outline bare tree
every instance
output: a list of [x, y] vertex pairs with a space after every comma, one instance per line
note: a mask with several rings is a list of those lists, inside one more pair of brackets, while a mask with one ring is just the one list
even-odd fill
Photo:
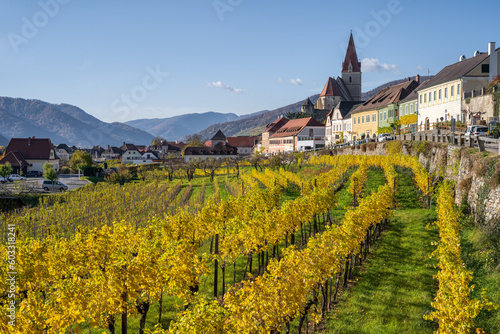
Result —
[[203, 167], [207, 175], [207, 169], [209, 174], [212, 182], [214, 181], [214, 178], [216, 170], [220, 168], [222, 164], [222, 160], [213, 158], [209, 158], [203, 161]]

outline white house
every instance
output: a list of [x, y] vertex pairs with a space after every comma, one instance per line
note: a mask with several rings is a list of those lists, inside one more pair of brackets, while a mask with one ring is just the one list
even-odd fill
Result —
[[287, 122], [282, 127], [269, 137], [269, 153], [287, 153], [295, 151], [312, 150], [325, 147], [325, 126], [317, 121], [313, 117], [306, 118], [294, 119]]
[[345, 143], [352, 141], [351, 131], [352, 133], [352, 127], [351, 110], [355, 109], [361, 102], [341, 101], [335, 105], [327, 115], [325, 127], [325, 145], [328, 147], [332, 147], [338, 142], [343, 141]]
[[128, 144], [124, 143], [123, 144], [120, 148], [123, 153], [122, 156], [122, 164], [132, 164], [134, 160], [140, 160], [142, 155], [136, 146], [132, 144]]
[[159, 159], [155, 153], [151, 151], [147, 151], [143, 153], [142, 154], [140, 158], [140, 159], [133, 160], [132, 163], [137, 165], [146, 164], [152, 163]]
[[417, 88], [418, 100], [418, 124], [422, 126], [426, 129], [430, 129], [432, 123], [439, 121], [448, 121], [453, 118], [459, 121], [470, 123], [470, 118], [465, 107], [465, 100], [464, 95], [473, 91], [481, 90], [488, 86], [488, 83], [500, 74], [498, 70], [499, 54], [498, 49], [495, 49], [495, 43], [489, 43], [488, 52], [484, 53], [476, 51], [473, 57], [468, 59], [464, 56], [460, 56], [460, 61], [444, 68], [435, 76]]

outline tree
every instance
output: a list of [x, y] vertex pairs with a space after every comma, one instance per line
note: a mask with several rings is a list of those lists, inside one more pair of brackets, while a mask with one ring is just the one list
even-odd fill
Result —
[[288, 120], [294, 119], [307, 118], [312, 117], [312, 115], [308, 113], [302, 112], [298, 111], [300, 112], [290, 112], [285, 115], [285, 118], [290, 119]]
[[154, 138], [152, 142], [152, 145], [157, 145], [161, 144], [161, 143], [166, 141], [163, 137], [159, 136], [158, 136]]
[[87, 152], [79, 150], [75, 152], [74, 152], [71, 158], [70, 163], [72, 169], [75, 170], [80, 170], [85, 171], [85, 169], [92, 166], [93, 164], [91, 155]]
[[52, 191], [54, 188], [54, 184], [58, 177], [57, 171], [54, 169], [52, 164], [46, 163], [45, 163], [42, 168], [43, 170], [43, 175], [47, 180], [52, 181]]
[[209, 173], [212, 183], [214, 180], [214, 178], [216, 170], [221, 167], [222, 161], [223, 160], [213, 158], [209, 158], [203, 161], [203, 166], [205, 173], [206, 175], [208, 169]]
[[186, 141], [187, 145], [187, 146], [196, 147], [200, 147], [204, 146], [204, 143], [202, 142], [202, 138], [200, 134], [191, 134], [193, 135], [189, 135], [185, 136], [184, 141]]
[[0, 165], [0, 176], [5, 178], [11, 174], [12, 174], [12, 167], [10, 163], [8, 162], [7, 161], [4, 165]]

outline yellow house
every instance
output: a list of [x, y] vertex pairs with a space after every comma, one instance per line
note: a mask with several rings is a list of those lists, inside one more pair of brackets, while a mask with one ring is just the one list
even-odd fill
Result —
[[376, 138], [378, 130], [377, 110], [370, 107], [366, 108], [365, 104], [362, 104], [352, 112], [351, 116], [352, 120], [352, 141], [354, 142], [361, 139], [368, 138]]

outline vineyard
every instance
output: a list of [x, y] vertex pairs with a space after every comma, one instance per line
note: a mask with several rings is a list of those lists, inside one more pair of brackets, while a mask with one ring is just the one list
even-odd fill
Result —
[[[322, 155], [285, 169], [266, 166], [262, 170], [249, 166], [236, 170], [220, 170], [212, 179], [199, 169], [190, 181], [158, 174], [152, 179], [122, 185], [102, 184], [90, 185], [77, 191], [44, 198], [38, 206], [1, 214], [0, 221], [2, 236], [2, 285], [0, 327], [2, 333], [130, 333], [307, 333], [318, 332], [347, 333], [340, 319], [355, 296], [350, 296], [360, 275], [376, 260], [386, 236], [413, 221], [407, 215], [419, 209], [423, 217], [431, 217], [425, 234], [434, 228], [436, 241], [422, 237], [423, 243], [432, 250], [424, 255], [429, 262], [421, 280], [427, 281], [428, 298], [413, 318], [424, 327], [414, 333], [470, 333], [477, 330], [474, 321], [482, 312], [494, 312], [498, 306], [489, 299], [486, 290], [478, 298], [474, 298], [473, 272], [466, 269], [461, 257], [459, 213], [453, 202], [453, 185], [431, 174], [413, 157], [399, 155], [377, 156], [336, 156]], [[9, 325], [11, 314], [15, 314], [15, 327]], [[15, 284], [8, 280], [15, 272]]]

